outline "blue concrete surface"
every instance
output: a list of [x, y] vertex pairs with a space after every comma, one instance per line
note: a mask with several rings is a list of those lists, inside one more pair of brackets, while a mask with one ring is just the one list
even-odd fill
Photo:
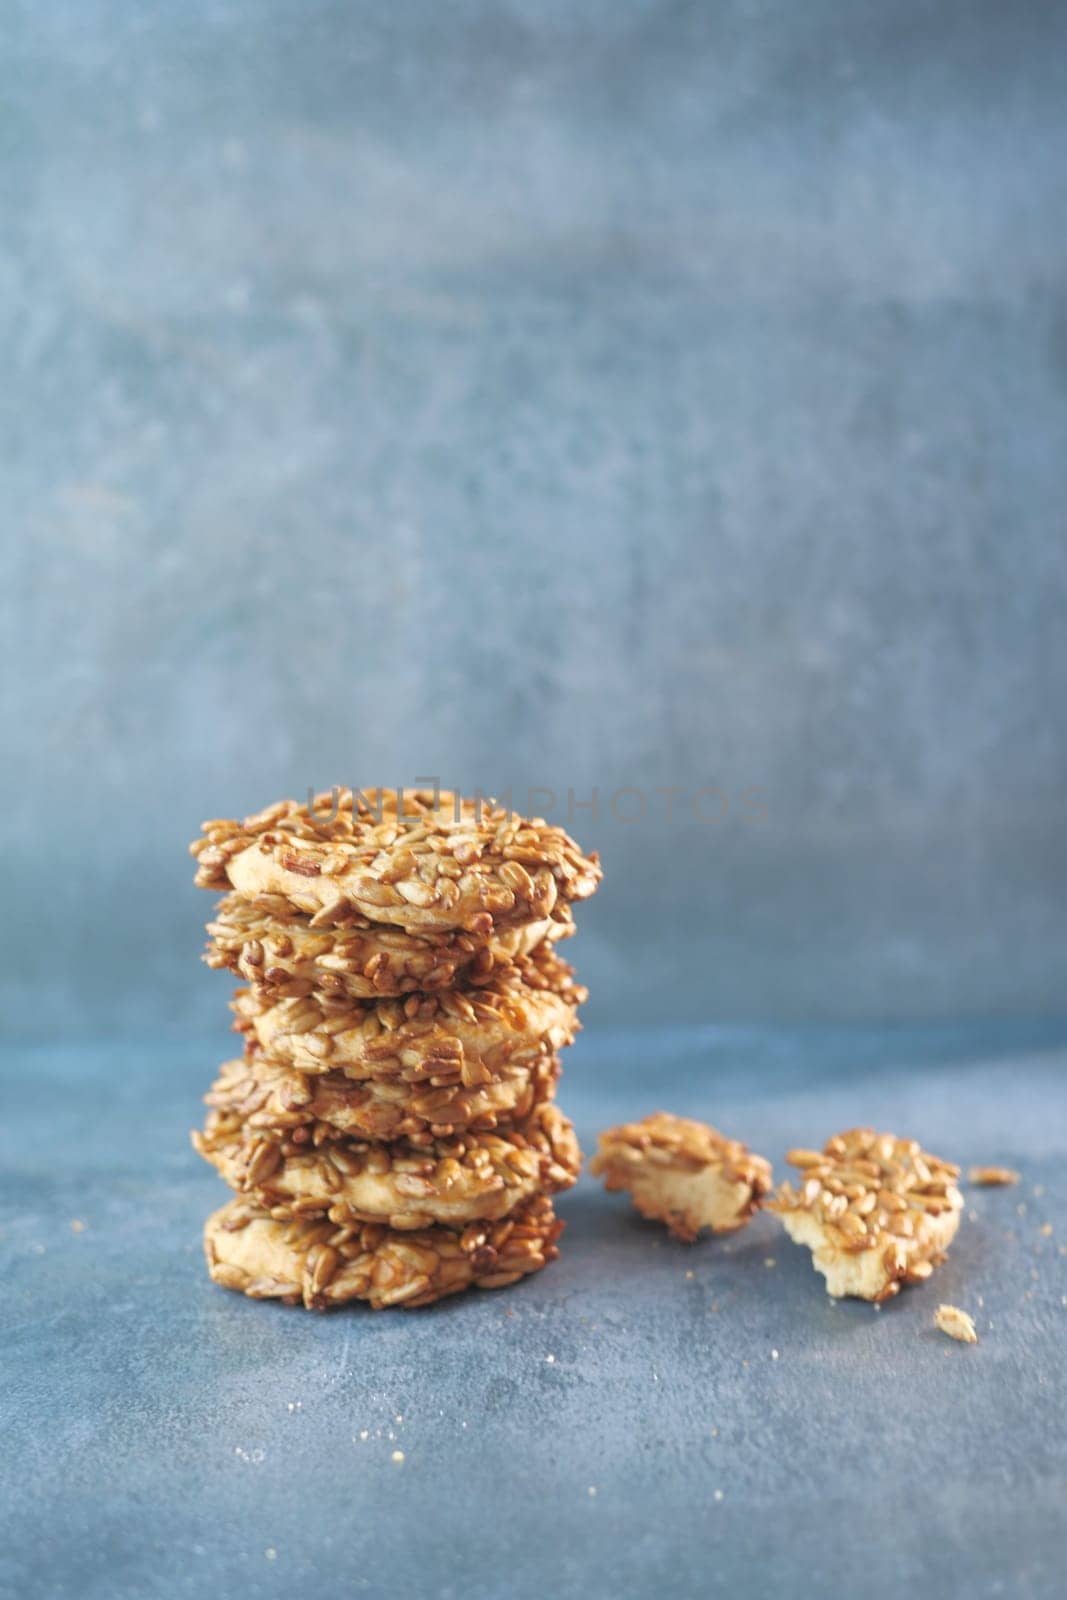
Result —
[[[324, 1318], [236, 1297], [209, 1284], [200, 1258], [199, 1225], [225, 1192], [184, 1140], [225, 1037], [11, 1050], [0, 1061], [6, 1110], [0, 1129], [0, 1593], [12, 1600], [147, 1600], [349, 1594], [570, 1600], [756, 1594], [776, 1600], [836, 1594], [895, 1600], [901, 1594], [1048, 1600], [1061, 1595], [1067, 1551], [1064, 1344], [1067, 1312], [1067, 1022], [989, 1027], [784, 1032], [732, 1029], [587, 1031], [571, 1053], [561, 1092], [588, 1150], [605, 1122], [660, 1106], [710, 1117], [781, 1163], [785, 1148], [861, 1120], [915, 1134], [947, 1157], [1017, 1165], [1019, 1189], [968, 1192], [968, 1214], [945, 1268], [883, 1310], [828, 1299], [807, 1258], [767, 1215], [733, 1238], [680, 1247], [587, 1179], [560, 1203], [568, 1224], [561, 1261], [518, 1289], [458, 1299], [425, 1314], [347, 1312]], [[932, 1329], [933, 1308], [942, 1299], [972, 1310], [982, 1338], [975, 1349], [951, 1343]]]
[[[604, 796], [605, 817], [577, 816], [578, 836], [603, 847], [611, 887], [584, 917], [591, 1019], [889, 1018], [1062, 1009], [1067, 940], [1067, 629], [1067, 7], [1044, 0], [407, 0], [8, 1], [0, 10], [0, 348], [0, 742], [9, 781], [0, 1015], [24, 1034], [209, 1029], [219, 1002], [194, 965], [203, 906], [181, 851], [203, 814], [238, 814], [307, 787], [440, 776], [467, 789], [548, 788]], [[606, 802], [623, 786], [646, 793], [646, 822], [614, 823]], [[697, 824], [688, 808], [700, 787], [716, 786], [727, 819]], [[682, 790], [674, 823], [658, 788]]]

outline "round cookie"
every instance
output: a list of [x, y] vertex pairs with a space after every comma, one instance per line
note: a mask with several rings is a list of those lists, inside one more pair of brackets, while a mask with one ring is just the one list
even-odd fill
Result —
[[273, 1001], [303, 997], [313, 991], [359, 999], [390, 997], [413, 991], [430, 992], [456, 985], [457, 980], [485, 980], [495, 968], [530, 953], [543, 940], [553, 942], [574, 932], [569, 908], [560, 902], [551, 918], [496, 930], [491, 925], [482, 938], [461, 930], [429, 931], [415, 935], [349, 912], [325, 926], [315, 927], [281, 895], [259, 895], [249, 900], [233, 892], [221, 901], [207, 929], [209, 939], [204, 959], [213, 969], [228, 968], [246, 979], [257, 998]]
[[582, 899], [594, 893], [602, 875], [596, 855], [586, 857], [564, 830], [541, 819], [523, 819], [491, 803], [465, 800], [449, 792], [380, 790], [361, 795], [346, 789], [317, 797], [312, 808], [283, 801], [241, 823], [227, 819], [205, 823], [203, 835], [189, 847], [198, 860], [197, 885], [214, 889], [236, 888], [242, 895], [279, 894], [321, 924], [353, 910], [371, 920], [409, 929], [485, 929], [485, 919], [498, 926], [541, 920], [551, 914], [558, 901]]
[[288, 1134], [296, 1142], [343, 1136], [384, 1141], [403, 1139], [416, 1146], [466, 1131], [489, 1132], [501, 1121], [525, 1118], [540, 1101], [551, 1098], [560, 1069], [558, 1058], [547, 1051], [530, 1064], [505, 1068], [500, 1076], [479, 1087], [467, 1088], [458, 1082], [440, 1086], [427, 1082], [411, 1086], [398, 1079], [355, 1081], [339, 1072], [306, 1074], [259, 1054], [225, 1063], [206, 1100], [208, 1106], [240, 1121], [250, 1130]]
[[277, 1298], [312, 1309], [327, 1309], [355, 1300], [366, 1300], [373, 1309], [422, 1306], [470, 1287], [501, 1288], [545, 1266], [558, 1255], [557, 1241], [563, 1227], [547, 1198], [538, 1197], [509, 1217], [498, 1221], [473, 1223], [460, 1231], [441, 1227], [401, 1234], [374, 1223], [338, 1227], [329, 1221], [277, 1221], [244, 1200], [234, 1199], [207, 1219], [204, 1241], [209, 1273], [216, 1283], [255, 1298]]
[[466, 1134], [420, 1147], [400, 1141], [389, 1145], [336, 1138], [316, 1145], [249, 1132], [238, 1117], [211, 1111], [203, 1131], [192, 1135], [196, 1149], [237, 1192], [248, 1194], [274, 1217], [327, 1215], [339, 1224], [352, 1220], [384, 1223], [399, 1231], [441, 1224], [458, 1228], [475, 1219], [504, 1217], [538, 1194], [553, 1194], [575, 1184], [582, 1157], [570, 1121], [554, 1104], [545, 1101], [520, 1123], [485, 1134]]
[[554, 1052], [571, 1042], [578, 1028], [576, 1009], [587, 993], [572, 981], [572, 969], [543, 944], [531, 955], [494, 970], [485, 982], [431, 994], [369, 1002], [317, 994], [269, 1005], [248, 991], [238, 991], [232, 1004], [239, 1032], [269, 1057], [308, 1073], [338, 1070], [353, 1078], [399, 1078], [411, 1084], [429, 1080], [438, 1086], [458, 1082], [469, 1088], [489, 1083], [509, 1064], [530, 1064], [548, 1049]]

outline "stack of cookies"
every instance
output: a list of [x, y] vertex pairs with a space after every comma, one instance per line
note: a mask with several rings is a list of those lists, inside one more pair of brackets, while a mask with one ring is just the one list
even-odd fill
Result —
[[237, 1194], [206, 1223], [205, 1246], [212, 1279], [254, 1297], [277, 1297], [319, 1309], [360, 1298], [375, 1307], [423, 1305], [472, 1285], [503, 1287], [554, 1259], [561, 1230], [550, 1197], [576, 1182], [581, 1158], [572, 1126], [554, 1102], [560, 1051], [578, 1031], [577, 1008], [585, 996], [556, 947], [573, 932], [571, 905], [596, 891], [600, 866], [555, 825], [441, 791], [332, 791], [301, 805], [287, 800], [243, 821], [212, 821], [193, 845], [199, 886], [226, 892], [208, 929], [207, 963], [230, 969], [245, 981], [232, 1002], [244, 1054], [224, 1064], [207, 1100], [210, 1115], [193, 1143]]

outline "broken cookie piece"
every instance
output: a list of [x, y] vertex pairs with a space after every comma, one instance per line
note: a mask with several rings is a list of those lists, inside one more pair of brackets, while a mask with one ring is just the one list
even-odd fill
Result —
[[791, 1239], [812, 1249], [814, 1265], [826, 1278], [827, 1292], [833, 1297], [851, 1296], [881, 1303], [897, 1293], [902, 1285], [924, 1281], [942, 1259], [957, 1230], [964, 1201], [956, 1185], [960, 1168], [923, 1151], [917, 1142], [859, 1127], [830, 1138], [821, 1152], [797, 1148], [787, 1153], [787, 1162], [800, 1169], [796, 1183], [784, 1182], [767, 1208], [779, 1215]]
[[602, 1178], [608, 1191], [628, 1190], [637, 1209], [644, 1217], [665, 1223], [675, 1238], [692, 1243], [702, 1229], [725, 1233], [744, 1226], [771, 1188], [771, 1165], [739, 1141], [728, 1139], [708, 1124], [659, 1111], [637, 1122], [616, 1126], [602, 1133], [589, 1170]]

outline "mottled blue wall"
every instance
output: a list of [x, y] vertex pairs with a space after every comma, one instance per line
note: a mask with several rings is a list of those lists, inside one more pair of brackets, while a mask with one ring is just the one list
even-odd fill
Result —
[[[650, 818], [631, 827], [579, 813], [575, 831], [603, 850], [608, 877], [575, 953], [596, 991], [589, 1018], [906, 1016], [1062, 1007], [1067, 999], [1067, 6], [1044, 0], [823, 0], [672, 4], [618, 0], [377, 4], [310, 0], [9, 0], [0, 14], [0, 349], [2, 728], [7, 774], [3, 1022], [17, 1031], [222, 1027], [226, 986], [196, 963], [208, 899], [192, 890], [184, 847], [202, 815], [239, 813], [307, 786], [437, 775], [466, 787], [647, 790]], [[726, 794], [726, 821], [695, 823], [688, 796], [705, 784]], [[739, 796], [759, 789], [767, 815], [748, 821]], [[657, 786], [685, 790], [670, 825]]]

